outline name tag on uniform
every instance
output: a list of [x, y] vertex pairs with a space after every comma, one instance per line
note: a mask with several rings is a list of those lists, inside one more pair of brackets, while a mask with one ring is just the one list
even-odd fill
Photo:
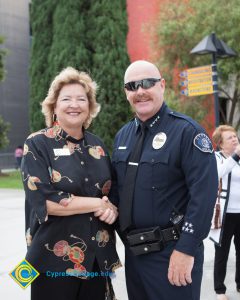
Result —
[[125, 146], [119, 146], [118, 149], [121, 150], [126, 150], [128, 148]]
[[57, 149], [53, 149], [55, 156], [70, 156], [70, 154], [71, 154], [69, 149], [67, 148], [61, 148]]

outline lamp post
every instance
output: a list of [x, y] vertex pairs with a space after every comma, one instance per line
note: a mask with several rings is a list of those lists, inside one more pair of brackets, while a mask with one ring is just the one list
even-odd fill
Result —
[[217, 58], [227, 58], [236, 56], [237, 54], [221, 40], [216, 37], [215, 33], [213, 33], [207, 36], [194, 47], [190, 52], [192, 54], [204, 55], [205, 54], [212, 54], [212, 60], [213, 82], [214, 100], [215, 116], [215, 127], [219, 127], [219, 109], [218, 88], [218, 84], [217, 63]]

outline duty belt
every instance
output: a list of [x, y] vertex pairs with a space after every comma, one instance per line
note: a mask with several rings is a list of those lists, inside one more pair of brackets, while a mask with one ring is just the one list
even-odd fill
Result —
[[134, 230], [129, 231], [127, 235], [127, 240], [130, 247], [129, 247], [133, 254], [136, 255], [146, 254], [152, 252], [159, 251], [163, 250], [167, 242], [171, 241], [175, 241], [179, 239], [180, 233], [180, 224], [164, 229], [162, 229], [158, 226], [149, 228]]

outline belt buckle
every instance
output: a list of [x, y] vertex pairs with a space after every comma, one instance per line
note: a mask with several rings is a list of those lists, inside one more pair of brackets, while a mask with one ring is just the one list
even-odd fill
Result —
[[160, 227], [157, 227], [154, 231], [155, 239], [160, 242], [162, 242], [164, 245], [164, 237], [162, 231]]

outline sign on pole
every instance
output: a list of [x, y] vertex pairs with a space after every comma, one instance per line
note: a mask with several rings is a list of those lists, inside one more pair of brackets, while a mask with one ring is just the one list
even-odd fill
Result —
[[214, 86], [212, 67], [212, 65], [206, 65], [208, 66], [203, 66], [195, 68], [187, 69], [180, 73], [181, 81], [180, 80], [181, 90], [181, 94], [189, 96], [195, 96], [214, 93], [213, 84]]

